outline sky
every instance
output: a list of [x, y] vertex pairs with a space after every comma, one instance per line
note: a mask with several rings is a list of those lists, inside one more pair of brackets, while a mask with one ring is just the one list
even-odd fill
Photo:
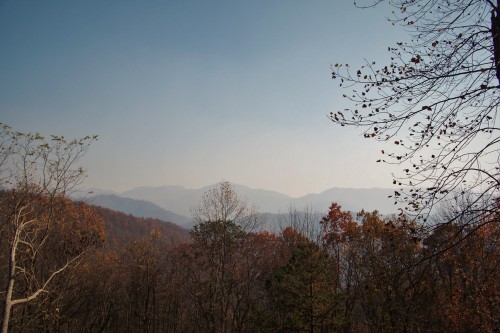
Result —
[[381, 144], [363, 139], [361, 129], [335, 126], [327, 117], [330, 112], [340, 110], [347, 106], [337, 82], [331, 79], [331, 63], [361, 64], [365, 60], [387, 60], [387, 47], [404, 38], [404, 34], [384, 19], [391, 13], [386, 7], [364, 10], [355, 8], [351, 0], [307, 1], [291, 0], [213, 1], [167, 0], [48, 1], [0, 0], [0, 121], [18, 131], [63, 135], [68, 138], [98, 134], [99, 138], [81, 161], [88, 175], [83, 185], [122, 192], [139, 186], [179, 185], [189, 188], [198, 188], [224, 180], [250, 187], [277, 191], [296, 197], [334, 187], [366, 188], [391, 186], [393, 169], [376, 162], [380, 155]]

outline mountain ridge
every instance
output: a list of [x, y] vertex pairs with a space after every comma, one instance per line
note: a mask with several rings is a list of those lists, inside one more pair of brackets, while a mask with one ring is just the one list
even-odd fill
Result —
[[[391, 214], [396, 213], [397, 207], [388, 196], [393, 194], [394, 189], [386, 188], [348, 188], [334, 187], [318, 193], [310, 193], [300, 197], [293, 197], [273, 190], [255, 189], [241, 184], [233, 184], [239, 197], [247, 202], [250, 206], [255, 205], [258, 211], [262, 213], [282, 213], [287, 211], [289, 207], [294, 207], [300, 210], [306, 207], [326, 213], [331, 203], [336, 202], [346, 210], [356, 212], [362, 209], [370, 211], [377, 210], [384, 214]], [[121, 197], [149, 202], [165, 210], [185, 217], [190, 216], [190, 208], [200, 200], [203, 194], [215, 185], [210, 185], [195, 189], [190, 189], [177, 185], [167, 185], [165, 186], [141, 186], [119, 193], [113, 194]], [[94, 193], [99, 194], [99, 190], [94, 189]]]
[[139, 217], [146, 218], [152, 218], [170, 222], [182, 226], [188, 225], [192, 223], [192, 219], [183, 215], [165, 209], [149, 201], [128, 198], [113, 194], [97, 194], [97, 195], [85, 198], [83, 200], [88, 203], [96, 206], [100, 206], [106, 208]]

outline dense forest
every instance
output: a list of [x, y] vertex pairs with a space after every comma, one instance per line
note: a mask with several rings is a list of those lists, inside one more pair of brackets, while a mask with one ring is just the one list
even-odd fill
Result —
[[[443, 248], [443, 244], [470, 230], [466, 220], [428, 231], [414, 221], [399, 217], [382, 217], [376, 212], [348, 213], [335, 203], [320, 221], [312, 221], [295, 212], [276, 234], [258, 229], [259, 216], [242, 202], [229, 183], [222, 183], [206, 194], [193, 212], [198, 224], [188, 234], [179, 227], [157, 220], [138, 218], [106, 209], [60, 199], [57, 203], [59, 218], [67, 223], [53, 223], [44, 242], [36, 242], [32, 233], [32, 246], [19, 247], [18, 266], [33, 269], [29, 273], [21, 271], [13, 293], [17, 298], [32, 293], [53, 269], [79, 248], [87, 247], [87, 251], [72, 265], [57, 275], [38, 297], [14, 306], [11, 313], [9, 332], [469, 332], [473, 331], [492, 332], [499, 327], [498, 273], [500, 228], [497, 222], [485, 220], [482, 228], [459, 243]], [[0, 255], [1, 283], [7, 285], [8, 243], [2, 242]], [[5, 192], [2, 197], [2, 212], [6, 212], [16, 193]], [[47, 220], [39, 219], [32, 232], [41, 234]], [[2, 224], [2, 240], [9, 228]], [[36, 243], [37, 257], [30, 255]], [[42, 199], [40, 210], [47, 206]], [[442, 218], [449, 212], [443, 209]]]

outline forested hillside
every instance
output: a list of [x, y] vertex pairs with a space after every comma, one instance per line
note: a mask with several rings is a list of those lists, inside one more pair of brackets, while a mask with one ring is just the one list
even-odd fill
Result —
[[93, 206], [93, 208], [104, 221], [105, 228], [107, 236], [106, 240], [107, 246], [111, 249], [121, 248], [130, 242], [149, 235], [154, 232], [161, 232], [172, 245], [176, 245], [190, 241], [189, 231], [173, 223], [157, 219], [136, 217], [132, 215], [119, 212], [106, 208], [97, 206]]
[[[493, 332], [499, 325], [498, 290], [499, 235], [498, 213], [494, 220], [484, 219], [482, 229], [458, 244], [449, 243], [452, 238], [471, 231], [466, 220], [448, 224], [431, 231], [404, 217], [383, 218], [376, 212], [360, 212], [354, 215], [333, 202], [328, 213], [319, 220], [296, 217], [283, 221], [281, 230], [275, 233], [257, 231], [259, 215], [244, 205], [229, 183], [222, 183], [205, 194], [200, 204], [193, 209], [198, 224], [189, 233], [172, 224], [157, 220], [139, 218], [98, 207], [86, 207], [97, 213], [106, 233], [107, 241], [103, 238], [75, 264], [60, 274], [46, 287], [43, 295], [13, 307], [9, 332], [348, 332]], [[38, 246], [40, 259], [30, 259], [28, 248], [22, 248], [21, 263], [36, 260], [41, 270], [36, 274], [43, 274], [43, 265], [50, 265], [59, 242]], [[30, 284], [19, 282], [13, 294], [19, 295], [32, 288]], [[1, 270], [7, 267], [6, 245], [2, 242]], [[69, 250], [76, 240], [75, 236], [58, 241]], [[54, 225], [50, 239], [64, 231], [64, 225]]]
[[171, 222], [181, 226], [192, 224], [192, 219], [164, 209], [148, 201], [127, 198], [112, 194], [101, 194], [93, 196], [80, 198], [84, 201], [92, 205], [108, 208], [112, 210], [121, 212], [139, 217], [152, 218]]

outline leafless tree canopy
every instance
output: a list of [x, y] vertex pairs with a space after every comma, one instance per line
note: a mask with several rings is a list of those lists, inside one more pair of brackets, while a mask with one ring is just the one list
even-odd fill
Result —
[[65, 272], [71, 269], [79, 262], [86, 251], [99, 245], [104, 237], [102, 222], [85, 204], [74, 204], [65, 197], [66, 193], [82, 182], [85, 172], [75, 164], [85, 154], [89, 145], [97, 137], [88, 137], [68, 141], [62, 137], [56, 136], [46, 139], [39, 134], [14, 132], [9, 126], [0, 124], [0, 233], [2, 240], [0, 247], [0, 271], [5, 274], [0, 279], [4, 291], [0, 293], [2, 301], [1, 333], [9, 331], [11, 313], [16, 307], [50, 295], [52, 283]]
[[473, 199], [447, 222], [452, 222], [464, 215], [481, 216], [491, 214], [498, 210], [498, 199], [500, 187], [500, 129], [498, 125], [498, 107], [500, 95], [500, 1], [476, 0], [460, 0], [456, 1], [436, 0], [417, 1], [413, 0], [375, 0], [355, 3], [358, 7], [367, 8], [384, 3], [394, 8], [388, 20], [395, 26], [402, 26], [409, 34], [409, 40], [388, 48], [390, 60], [387, 64], [381, 65], [368, 61], [360, 69], [353, 69], [347, 64], [332, 64], [332, 75], [345, 90], [344, 97], [351, 102], [352, 108], [330, 113], [330, 120], [343, 126], [351, 125], [364, 127], [364, 137], [387, 142], [387, 151], [382, 150], [379, 162], [401, 165], [401, 173], [394, 176], [393, 183], [402, 187], [394, 193], [396, 200], [409, 203], [402, 212], [415, 214], [425, 220], [436, 207], [471, 192]]
[[199, 202], [191, 208], [192, 217], [199, 223], [220, 221], [234, 223], [246, 231], [255, 231], [261, 224], [257, 215], [254, 207], [247, 204], [246, 201], [239, 197], [231, 183], [227, 181], [222, 181], [204, 194]]

